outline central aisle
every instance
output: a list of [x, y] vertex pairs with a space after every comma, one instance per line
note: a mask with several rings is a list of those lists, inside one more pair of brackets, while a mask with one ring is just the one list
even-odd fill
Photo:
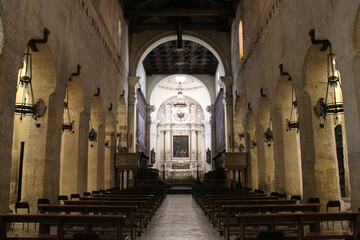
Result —
[[161, 207], [158, 210], [147, 229], [140, 239], [145, 240], [157, 240], [161, 239], [172, 240], [218, 240], [222, 239], [211, 225], [193, 199], [191, 195], [173, 195], [169, 194], [163, 202]]

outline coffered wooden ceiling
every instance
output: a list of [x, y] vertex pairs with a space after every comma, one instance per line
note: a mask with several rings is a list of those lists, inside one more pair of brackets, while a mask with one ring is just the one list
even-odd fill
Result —
[[216, 70], [218, 65], [218, 61], [214, 55], [206, 48], [198, 43], [193, 41], [185, 40], [182, 41], [183, 51], [177, 51], [177, 41], [173, 40], [161, 44], [151, 51], [146, 57], [143, 62], [144, 69], [147, 75], [158, 74], [204, 74], [215, 75]]
[[218, 62], [214, 55], [207, 49], [203, 46], [195, 42], [181, 39], [183, 30], [195, 31], [202, 30], [211, 30], [230, 33], [231, 25], [234, 18], [239, 0], [119, 0], [124, 11], [124, 15], [129, 27], [129, 32], [133, 34], [149, 31], [161, 30], [166, 31], [177, 31], [177, 40], [166, 42], [158, 46], [149, 53], [143, 62], [144, 67], [147, 75], [156, 74], [176, 74], [180, 73], [187, 74], [207, 74], [214, 75], [218, 66]]

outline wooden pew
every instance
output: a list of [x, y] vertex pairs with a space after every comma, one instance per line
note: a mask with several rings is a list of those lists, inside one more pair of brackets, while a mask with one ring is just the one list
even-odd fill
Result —
[[128, 200], [137, 201], [146, 201], [146, 208], [149, 210], [150, 214], [150, 219], [157, 209], [158, 206], [154, 203], [153, 198], [152, 196], [122, 196], [120, 197], [81, 197], [80, 200], [87, 201], [124, 201]]
[[[129, 217], [130, 222], [125, 222], [126, 227], [130, 226], [131, 239], [135, 239], [136, 228], [139, 228], [139, 236], [144, 227], [143, 223], [144, 219], [141, 217], [138, 219], [135, 218], [135, 212], [138, 207], [134, 205], [108, 205], [104, 206], [98, 205], [39, 205], [38, 207], [39, 213], [43, 214], [48, 213], [64, 213], [68, 214], [73, 213], [90, 214], [90, 213], [106, 215], [110, 214], [111, 215], [125, 214], [129, 214], [128, 219]], [[135, 220], [139, 220], [139, 223], [135, 222]]]
[[66, 200], [65, 202], [64, 200], [64, 205], [97, 205], [106, 206], [110, 205], [111, 206], [116, 205], [114, 206], [127, 205], [134, 205], [138, 207], [137, 209], [141, 218], [143, 218], [143, 224], [145, 228], [149, 222], [151, 218], [151, 210], [146, 201], [140, 200], [120, 200], [116, 201], [98, 200]]
[[225, 212], [224, 213], [222, 205], [275, 205], [292, 204], [296, 204], [296, 200], [291, 199], [287, 200], [280, 199], [265, 199], [249, 200], [245, 200], [231, 199], [233, 200], [225, 199], [221, 199], [219, 200], [215, 200], [214, 207], [211, 212], [210, 215], [212, 215], [211, 220], [212, 224], [215, 226], [218, 221], [215, 220], [220, 217], [218, 216], [223, 216]]
[[223, 211], [226, 215], [224, 221], [222, 221], [222, 213], [218, 217], [218, 231], [224, 232], [225, 239], [230, 239], [230, 227], [236, 225], [236, 222], [231, 222], [231, 218], [237, 216], [236, 213], [266, 213], [271, 212], [269, 213], [288, 212], [320, 212], [321, 204], [280, 204], [276, 205], [275, 203], [270, 205], [223, 205], [222, 207]]
[[[84, 230], [88, 232], [92, 231], [92, 226], [116, 226], [116, 236], [102, 235], [100, 239], [114, 239], [121, 240], [128, 239], [128, 236], [123, 236], [122, 228], [125, 226], [125, 215], [78, 215], [56, 214], [0, 214], [0, 240], [11, 239], [55, 239], [60, 240], [72, 238], [73, 237], [64, 235], [64, 225], [84, 226]], [[13, 222], [30, 222], [39, 223], [39, 234], [34, 235], [32, 234], [7, 234], [7, 225]], [[50, 226], [55, 226], [57, 226], [57, 234], [50, 234]]]
[[[221, 202], [224, 201], [228, 201], [229, 203], [233, 201], [234, 201], [234, 204], [237, 201], [248, 200], [246, 201], [253, 200], [277, 200], [277, 198], [276, 197], [258, 196], [260, 197], [250, 196], [240, 196], [234, 195], [236, 196], [209, 196], [208, 199], [208, 205], [209, 205], [206, 211], [206, 214], [212, 223], [213, 223], [214, 216], [215, 212], [218, 208], [218, 207], [222, 205]], [[284, 201], [287, 203], [292, 203], [293, 200], [289, 201]], [[278, 202], [281, 203], [283, 202]]]
[[[285, 226], [291, 223], [295, 223], [297, 226], [297, 232], [293, 233], [285, 233], [285, 239], [295, 239], [299, 240], [310, 239], [350, 239], [357, 240], [359, 236], [360, 220], [360, 212], [321, 212], [309, 213], [305, 213], [300, 213], [254, 214], [240, 214], [236, 215], [240, 232], [240, 235], [234, 236], [234, 239], [245, 240], [252, 239], [256, 239], [256, 235], [252, 234], [248, 234], [245, 228], [248, 225], [268, 226], [271, 228], [275, 223], [278, 225], [282, 223]], [[324, 221], [350, 221], [352, 231], [344, 232], [325, 232], [321, 231], [320, 222]], [[310, 225], [310, 232], [305, 232], [304, 226]]]

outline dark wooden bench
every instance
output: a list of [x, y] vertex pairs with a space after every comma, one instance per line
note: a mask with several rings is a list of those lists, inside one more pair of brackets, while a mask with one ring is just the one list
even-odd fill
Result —
[[[310, 239], [350, 239], [357, 240], [359, 236], [360, 218], [360, 212], [335, 212], [331, 213], [327, 212], [319, 212], [311, 213], [305, 212], [307, 213], [286, 213], [264, 214], [240, 214], [236, 215], [240, 232], [239, 236], [234, 234], [233, 238], [240, 240], [256, 239], [253, 234], [248, 234], [245, 226], [251, 225], [264, 226], [268, 226], [268, 230], [273, 229], [274, 225], [278, 226], [282, 223], [285, 227], [290, 223], [296, 224], [297, 228], [297, 232], [285, 233], [285, 240], [295, 239], [299, 240]], [[351, 229], [353, 230], [340, 232], [336, 231], [329, 231], [325, 232], [321, 231], [320, 223], [323, 221], [347, 221], [351, 222]], [[310, 231], [305, 231], [305, 226], [310, 226]]]
[[[279, 204], [277, 205], [274, 204], [270, 205], [224, 205], [221, 207], [222, 211], [218, 216], [218, 232], [224, 232], [225, 239], [230, 239], [230, 226], [236, 226], [236, 219], [237, 213], [268, 213], [291, 212], [320, 212], [321, 204]], [[224, 218], [221, 217], [224, 216]]]
[[[144, 227], [144, 217], [142, 214], [136, 218], [135, 213], [138, 207], [134, 205], [105, 205], [107, 206], [99, 205], [39, 205], [38, 207], [39, 213], [45, 214], [58, 213], [64, 213], [68, 214], [72, 213], [91, 214], [89, 213], [106, 215], [110, 214], [111, 215], [126, 214], [128, 221], [125, 222], [126, 227], [128, 227], [131, 234], [131, 238], [134, 239], [136, 232], [140, 235]], [[137, 232], [135, 229], [139, 229]]]
[[113, 205], [117, 206], [124, 205], [134, 205], [138, 207], [138, 210], [140, 214], [144, 216], [144, 226], [145, 228], [151, 219], [151, 216], [152, 210], [149, 205], [147, 201], [143, 200], [133, 200], [127, 199], [129, 200], [118, 200], [114, 201], [102, 200], [70, 200], [64, 201], [64, 205], [99, 205], [104, 206]]
[[[64, 234], [64, 226], [77, 226], [82, 225], [85, 232], [91, 232], [94, 226], [105, 227], [113, 226], [116, 227], [116, 235], [102, 235], [101, 239], [114, 239], [121, 240], [128, 239], [129, 236], [124, 235], [122, 230], [125, 225], [125, 215], [85, 215], [51, 214], [0, 214], [0, 240], [9, 239], [55, 239], [60, 240], [67, 239], [70, 237]], [[7, 234], [7, 225], [14, 222], [28, 222], [39, 223], [39, 234]], [[56, 234], [50, 234], [50, 226], [57, 226], [57, 230]]]
[[210, 216], [211, 214], [211, 223], [215, 226], [216, 226], [218, 215], [221, 215], [223, 211], [222, 206], [225, 205], [257, 205], [255, 206], [264, 205], [275, 205], [292, 204], [296, 204], [296, 200], [292, 200], [274, 199], [262, 199], [254, 200], [230, 199], [232, 200], [226, 199], [222, 199], [218, 200], [215, 200], [214, 207], [209, 214]]

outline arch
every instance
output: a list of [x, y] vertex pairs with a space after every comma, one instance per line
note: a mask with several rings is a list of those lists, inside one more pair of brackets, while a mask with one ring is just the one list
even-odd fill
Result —
[[102, 124], [103, 117], [101, 100], [100, 97], [93, 96], [91, 100], [90, 123], [90, 127], [89, 131], [96, 131], [96, 140], [89, 138], [88, 159], [88, 179], [87, 190], [91, 192], [91, 191], [98, 190], [102, 187], [101, 184], [104, 180], [103, 175], [104, 177], [104, 148], [102, 147], [105, 143], [104, 139], [105, 129]]
[[257, 130], [258, 148], [259, 175], [259, 187], [266, 192], [270, 192], [275, 190], [275, 165], [273, 147], [273, 141], [266, 141], [264, 134], [269, 128], [273, 131], [272, 120], [270, 114], [270, 106], [267, 97], [262, 97], [260, 101], [259, 112], [259, 125]]
[[105, 189], [108, 189], [114, 187], [115, 181], [115, 173], [114, 164], [112, 164], [113, 157], [115, 153], [116, 140], [115, 133], [115, 129], [114, 112], [112, 111], [108, 111], [106, 117], [105, 138], [105, 172], [104, 170], [105, 178]]
[[329, 200], [336, 200], [340, 199], [340, 195], [339, 178], [337, 162], [335, 140], [334, 125], [338, 117], [326, 115], [326, 122], [316, 114], [313, 108], [317, 103], [320, 98], [325, 98], [328, 78], [327, 56], [329, 53], [329, 49], [326, 51], [320, 51], [320, 45], [311, 45], [308, 50], [305, 60], [305, 77], [303, 107], [304, 110], [302, 120], [299, 125], [304, 126], [304, 133], [306, 130], [306, 136], [301, 135], [301, 146], [307, 150], [302, 152], [303, 184], [304, 198], [313, 197], [319, 197], [321, 202], [326, 202]]
[[289, 195], [302, 195], [302, 181], [301, 164], [300, 137], [299, 129], [289, 130], [287, 125], [288, 121], [298, 121], [297, 105], [294, 105], [296, 100], [295, 91], [292, 81], [287, 77], [281, 77], [278, 82], [278, 85], [276, 89], [275, 107], [276, 106], [274, 117], [274, 132], [276, 135], [275, 141], [276, 143], [275, 147], [276, 157], [275, 155], [276, 163], [276, 181], [277, 191], [286, 193]]
[[258, 189], [259, 187], [259, 182], [258, 161], [257, 145], [256, 134], [256, 127], [254, 115], [252, 111], [248, 111], [247, 113], [246, 126], [246, 146], [247, 150], [250, 154], [250, 163], [251, 170], [248, 174], [249, 178], [248, 180], [249, 186], [250, 187], [254, 189]]
[[[219, 62], [219, 67], [220, 65], [222, 70], [221, 73], [222, 75], [231, 74], [231, 70], [230, 65], [220, 47], [210, 39], [200, 34], [188, 31], [183, 31], [183, 40], [189, 40], [194, 41], [202, 45], [208, 49], [212, 52]], [[157, 35], [151, 39], [148, 40], [139, 50], [135, 56], [133, 62], [132, 66], [137, 66], [135, 71], [131, 73], [135, 76], [142, 76], [140, 71], [142, 63], [147, 54], [157, 46], [165, 42], [177, 39], [177, 35], [172, 32], [167, 32], [162, 34]]]
[[[31, 207], [36, 205], [37, 198], [44, 197], [45, 191], [44, 173], [46, 166], [46, 150], [52, 147], [50, 141], [47, 141], [47, 133], [50, 131], [55, 131], [56, 125], [49, 122], [49, 119], [53, 119], [54, 111], [45, 111], [44, 115], [35, 120], [30, 116], [23, 116], [15, 115], [14, 120], [12, 158], [12, 174], [10, 195], [12, 201], [16, 201], [20, 196], [23, 201], [28, 201]], [[48, 44], [37, 44], [39, 52], [32, 52], [29, 47], [29, 54], [31, 54], [32, 64], [32, 74], [31, 83], [33, 91], [34, 102], [41, 98], [44, 102], [45, 106], [49, 106], [51, 97], [54, 101], [56, 82], [56, 70], [52, 52]], [[20, 84], [18, 81], [18, 90], [15, 97], [15, 103], [21, 103], [25, 94], [28, 103], [31, 103], [31, 95], [30, 84]], [[23, 175], [22, 179], [19, 178], [20, 162], [20, 155], [23, 154]], [[18, 79], [26, 74], [24, 69], [19, 69]], [[21, 191], [19, 188], [21, 180]], [[34, 185], [39, 187], [34, 189]], [[25, 53], [28, 51], [26, 46]]]
[[82, 83], [81, 77], [71, 77], [68, 82], [66, 89], [66, 92], [64, 102], [66, 102], [68, 107], [64, 108], [63, 117], [63, 122], [68, 124], [74, 121], [73, 128], [73, 132], [63, 131], [62, 136], [61, 145], [60, 168], [60, 194], [68, 195], [79, 192], [77, 181], [78, 181], [78, 172], [82, 164], [80, 163], [79, 150], [80, 115], [84, 110], [84, 102], [85, 98], [84, 89]]
[[[150, 100], [150, 104], [155, 106], [155, 110], [151, 115], [152, 119], [155, 119], [160, 106], [164, 101], [163, 100], [164, 98], [168, 98], [172, 97], [177, 94], [178, 90], [168, 90], [165, 94], [165, 89], [161, 89], [161, 95], [159, 95], [158, 91], [157, 90], [158, 86], [163, 82], [175, 77], [176, 75], [171, 75], [161, 80], [156, 84], [151, 93]], [[182, 91], [184, 96], [192, 98], [197, 102], [199, 103], [203, 110], [206, 109], [207, 106], [211, 105], [211, 98], [210, 93], [208, 89], [203, 82], [196, 78], [190, 75], [182, 75], [197, 82], [198, 83], [200, 83], [204, 90], [201, 90], [201, 92], [197, 92], [200, 94], [196, 94], [196, 98], [191, 97], [189, 97], [194, 95], [191, 90], [186, 90], [186, 89]], [[205, 119], [209, 119], [210, 118], [210, 114], [208, 112], [204, 111], [204, 115]], [[201, 100], [198, 96], [202, 96]], [[158, 98], [158, 96], [161, 96], [161, 98]]]

